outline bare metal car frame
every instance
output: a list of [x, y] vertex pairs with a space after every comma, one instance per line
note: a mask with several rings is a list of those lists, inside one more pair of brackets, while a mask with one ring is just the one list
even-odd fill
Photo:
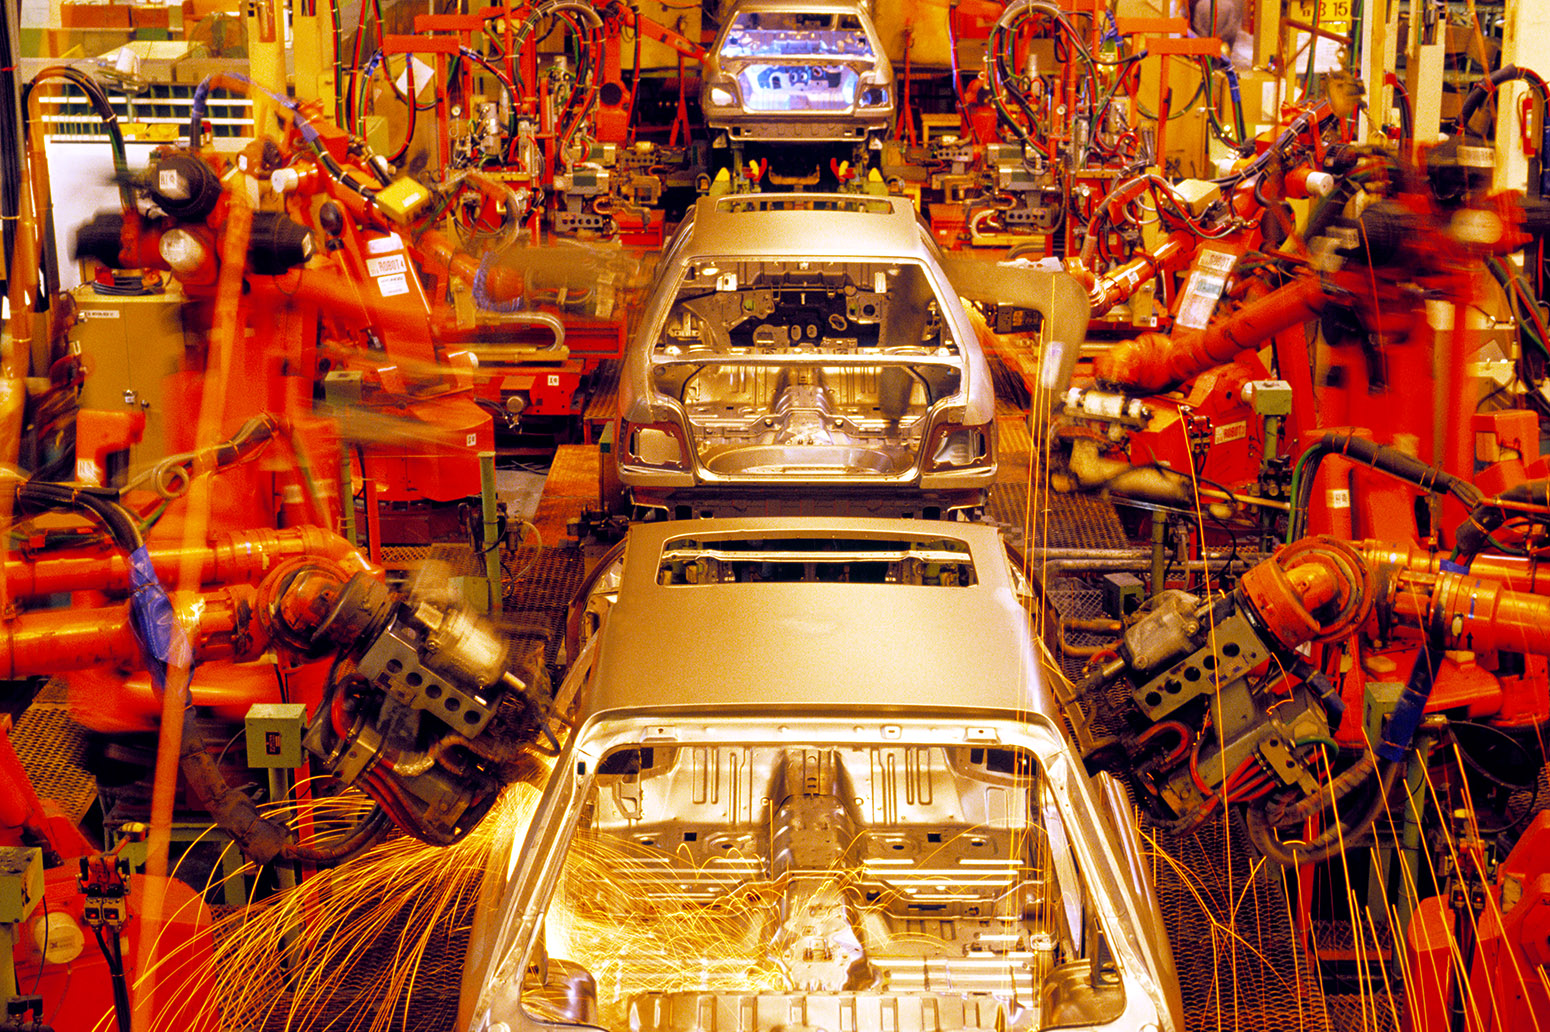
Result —
[[471, 936], [459, 1027], [474, 1032], [555, 1032], [581, 1026], [619, 1032], [767, 1032], [780, 1028], [908, 1032], [1047, 1029], [1181, 1030], [1179, 987], [1143, 859], [1116, 783], [1089, 779], [1062, 734], [1011, 564], [995, 530], [979, 525], [852, 519], [788, 519], [649, 524], [633, 527], [620, 562], [589, 596], [598, 623], [561, 690], [586, 702], [522, 840], [493, 862]]
[[619, 477], [636, 506], [677, 515], [771, 515], [780, 513], [935, 517], [982, 508], [996, 473], [993, 389], [977, 332], [942, 267], [940, 254], [905, 198], [828, 194], [754, 194], [702, 199], [666, 251], [626, 359], [620, 386]]
[[732, 142], [862, 142], [885, 135], [892, 125], [897, 105], [892, 64], [863, 5], [832, 0], [745, 0], [729, 11], [702, 69], [701, 107], [708, 127], [728, 133]]

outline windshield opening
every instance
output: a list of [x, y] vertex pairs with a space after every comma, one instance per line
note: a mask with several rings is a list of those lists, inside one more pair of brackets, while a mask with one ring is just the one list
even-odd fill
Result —
[[1087, 1024], [1114, 1020], [1123, 1010], [1124, 992], [1056, 802], [1056, 791], [1033, 752], [1020, 748], [780, 744], [631, 748], [612, 752], [579, 786], [583, 797], [565, 847], [557, 888], [543, 909], [540, 939], [505, 968], [529, 1017], [623, 1032], [768, 1032], [792, 1026], [866, 1032], [904, 1029], [1038, 1029], [1069, 1023], [1078, 1010]]
[[728, 31], [720, 51], [722, 58], [777, 57], [810, 57], [824, 58], [871, 57], [873, 52], [858, 15], [833, 12], [744, 12], [737, 17]]
[[922, 265], [907, 261], [719, 260], [706, 258], [690, 263], [657, 333], [653, 356], [655, 389], [680, 403], [692, 429], [692, 444], [701, 468], [725, 476], [858, 475], [898, 478], [917, 466], [932, 405], [958, 393], [962, 383], [961, 363], [944, 307]]
[[704, 259], [690, 262], [657, 335], [656, 351], [673, 356], [707, 350], [722, 353], [862, 353], [878, 349], [896, 353], [957, 352], [957, 343], [943, 314], [947, 309], [921, 263], [909, 261], [826, 261], [810, 259]]

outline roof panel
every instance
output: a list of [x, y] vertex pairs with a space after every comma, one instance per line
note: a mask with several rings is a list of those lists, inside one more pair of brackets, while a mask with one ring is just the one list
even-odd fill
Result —
[[[1058, 719], [1053, 701], [1047, 697], [1025, 613], [1014, 594], [998, 532], [980, 525], [910, 521], [809, 518], [773, 520], [715, 520], [639, 525], [631, 531], [619, 595], [603, 628], [590, 708], [595, 712], [614, 709], [810, 711], [816, 708], [877, 708], [915, 714], [947, 710], [988, 710], [1011, 714], [1035, 710]], [[663, 543], [688, 533], [700, 539], [730, 536], [789, 538], [810, 535], [959, 538], [969, 543], [979, 580], [976, 584], [950, 588], [893, 584], [829, 583], [728, 583], [664, 586], [655, 581]]]

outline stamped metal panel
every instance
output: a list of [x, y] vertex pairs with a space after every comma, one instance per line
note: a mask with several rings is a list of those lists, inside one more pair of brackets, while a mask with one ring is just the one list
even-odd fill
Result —
[[[1027, 617], [1014, 592], [1000, 535], [993, 528], [970, 524], [842, 518], [788, 518], [697, 521], [634, 526], [626, 549], [621, 590], [603, 631], [591, 710], [596, 713], [613, 710], [758, 708], [767, 712], [865, 706], [900, 710], [1038, 712], [1058, 720], [1027, 630]], [[951, 538], [968, 544], [978, 580], [974, 585], [948, 587], [845, 583], [726, 583], [666, 586], [655, 583], [664, 542], [688, 536], [701, 540], [738, 537]]]
[[1044, 349], [1044, 358], [1040, 374], [1043, 387], [1053, 399], [1061, 396], [1070, 383], [1090, 319], [1091, 307], [1087, 292], [1076, 278], [1067, 272], [1013, 263], [995, 263], [963, 257], [953, 257], [944, 261], [945, 272], [960, 295], [967, 300], [1029, 307], [1041, 312], [1045, 320], [1039, 336]]

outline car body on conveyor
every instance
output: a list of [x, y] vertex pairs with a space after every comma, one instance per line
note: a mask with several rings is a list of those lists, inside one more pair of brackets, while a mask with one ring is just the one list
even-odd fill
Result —
[[993, 388], [976, 330], [942, 267], [940, 254], [905, 198], [831, 194], [748, 194], [701, 199], [666, 251], [625, 361], [620, 387], [619, 477], [636, 508], [672, 516], [814, 514], [893, 516], [968, 515], [983, 507], [996, 472]]
[[1018, 588], [1020, 579], [996, 530], [979, 524], [841, 518], [672, 522], [636, 525], [582, 601], [588, 632], [560, 694], [582, 699], [573, 731], [522, 838], [495, 852], [471, 935], [459, 1027], [482, 1032], [555, 1032], [580, 1026], [619, 1032], [766, 1032], [794, 1028], [884, 1032], [1076, 1028], [1180, 1032], [1179, 988], [1140, 847], [1115, 781], [1089, 779], [1064, 736]]
[[861, 141], [885, 135], [892, 125], [896, 108], [893, 68], [864, 6], [830, 0], [745, 0], [730, 11], [706, 58], [702, 73], [701, 106], [708, 128], [726, 132], [734, 141], [803, 142]]

